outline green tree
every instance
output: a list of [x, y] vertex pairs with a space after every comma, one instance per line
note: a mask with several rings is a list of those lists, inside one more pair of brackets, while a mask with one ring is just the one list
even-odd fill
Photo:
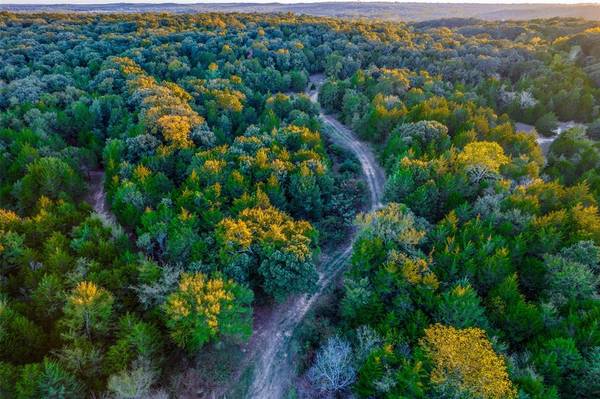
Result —
[[480, 305], [480, 300], [477, 294], [467, 282], [461, 282], [456, 284], [453, 288], [449, 289], [443, 293], [437, 309], [435, 318], [438, 322], [458, 328], [475, 327], [485, 328], [489, 326], [485, 316], [485, 309]]
[[577, 392], [580, 397], [587, 399], [591, 399], [600, 396], [600, 347], [597, 346], [591, 349], [585, 360], [585, 364], [582, 368], [584, 371], [583, 379], [577, 382]]
[[29, 364], [23, 367], [20, 378], [16, 385], [17, 399], [36, 399], [40, 398], [57, 399], [76, 399], [81, 398], [84, 394], [81, 384], [69, 373], [64, 370], [55, 362], [46, 359], [41, 363], [37, 363]]
[[64, 161], [55, 157], [43, 157], [28, 165], [27, 169], [27, 173], [15, 186], [13, 194], [18, 200], [20, 208], [26, 212], [30, 212], [40, 197], [45, 196], [51, 199], [58, 199], [64, 197], [68, 199], [77, 199], [83, 192], [85, 186], [80, 176]]
[[583, 359], [574, 341], [570, 338], [561, 338], [552, 338], [544, 343], [535, 357], [535, 363], [538, 369], [545, 378], [548, 384], [555, 385], [562, 394], [575, 393], [574, 388], [578, 382], [576, 376], [578, 372], [583, 364]]
[[4, 362], [0, 362], [0, 397], [7, 398], [11, 398], [16, 397], [16, 387], [17, 381], [19, 377], [19, 371], [18, 367], [14, 366], [10, 363]]
[[82, 336], [89, 338], [104, 335], [110, 327], [109, 323], [112, 315], [112, 309], [114, 298], [110, 292], [98, 286], [92, 282], [84, 281], [77, 284], [70, 292], [63, 310], [64, 314], [62, 321], [65, 331], [65, 337], [72, 339]]
[[597, 292], [598, 282], [598, 278], [587, 265], [577, 262], [568, 260], [558, 256], [547, 256], [545, 260], [546, 267], [548, 271], [546, 294], [552, 302], [558, 305], [564, 304], [570, 300], [584, 300], [593, 298]]
[[278, 301], [282, 301], [291, 294], [297, 293], [310, 292], [314, 291], [318, 279], [318, 275], [313, 262], [298, 256], [291, 251], [283, 249], [283, 251], [277, 250], [269, 253], [259, 266], [258, 270], [264, 281], [262, 286], [266, 293], [273, 296]]
[[114, 374], [128, 369], [135, 362], [144, 363], [156, 366], [160, 365], [161, 360], [162, 338], [156, 326], [140, 320], [131, 314], [127, 314], [120, 319], [118, 324], [117, 339], [115, 343], [108, 349], [103, 364], [104, 371], [108, 374]]
[[46, 337], [41, 328], [31, 321], [11, 308], [5, 298], [0, 298], [0, 359], [9, 361], [18, 364], [39, 359], [43, 353]]
[[534, 304], [526, 302], [523, 294], [519, 291], [516, 276], [514, 275], [508, 277], [496, 287], [491, 290], [488, 296], [487, 303], [489, 310], [489, 317], [492, 324], [502, 330], [507, 340], [516, 344], [521, 344], [534, 337], [541, 332], [543, 327], [541, 314], [538, 309]]
[[553, 112], [548, 112], [536, 120], [535, 125], [536, 131], [545, 136], [550, 136], [554, 134], [554, 130], [558, 127], [558, 120], [556, 116]]

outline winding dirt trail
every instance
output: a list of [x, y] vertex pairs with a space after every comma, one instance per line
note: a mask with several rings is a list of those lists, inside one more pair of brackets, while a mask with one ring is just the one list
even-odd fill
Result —
[[[359, 161], [371, 195], [371, 206], [373, 210], [382, 206], [383, 188], [385, 181], [385, 176], [383, 171], [377, 161], [370, 145], [361, 141], [356, 137], [355, 133], [343, 124], [333, 116], [321, 112], [320, 117], [330, 128], [331, 137], [335, 143], [342, 146], [352, 151]], [[309, 91], [309, 96], [314, 103], [318, 103], [318, 88], [323, 84], [324, 78], [322, 74], [312, 75], [310, 81], [315, 86], [314, 90]]]
[[[248, 345], [248, 356], [254, 364], [254, 375], [247, 397], [254, 399], [278, 399], [283, 397], [295, 376], [295, 370], [291, 360], [286, 358], [289, 351], [290, 338], [305, 316], [324, 291], [339, 274], [350, 257], [354, 237], [346, 244], [331, 253], [324, 253], [319, 260], [320, 267], [317, 291], [313, 294], [294, 297], [282, 304], [275, 306], [270, 315], [255, 332]], [[322, 113], [320, 115], [325, 124], [329, 127], [328, 132], [335, 143], [352, 151], [359, 160], [371, 197], [370, 205], [372, 209], [380, 208], [381, 204], [385, 176], [378, 164], [372, 150], [369, 145], [358, 140], [353, 132], [341, 123], [333, 116]], [[325, 78], [320, 74], [311, 76], [310, 81], [314, 89], [307, 93], [313, 102], [317, 103], [318, 91]]]

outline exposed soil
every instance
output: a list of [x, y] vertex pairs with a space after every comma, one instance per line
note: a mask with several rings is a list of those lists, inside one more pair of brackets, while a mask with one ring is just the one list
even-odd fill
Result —
[[85, 200], [90, 204], [96, 213], [108, 224], [117, 225], [116, 217], [114, 215], [110, 210], [106, 198], [106, 193], [104, 189], [104, 171], [101, 170], [89, 171], [88, 193]]

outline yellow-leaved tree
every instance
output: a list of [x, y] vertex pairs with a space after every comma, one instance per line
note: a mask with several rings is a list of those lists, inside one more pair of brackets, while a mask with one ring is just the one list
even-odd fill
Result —
[[476, 397], [486, 399], [511, 399], [516, 397], [517, 392], [509, 378], [504, 359], [494, 351], [484, 331], [478, 328], [470, 328], [460, 329], [439, 324], [434, 324], [427, 328], [421, 342], [432, 363], [431, 380], [434, 384], [444, 385], [449, 384]]
[[163, 138], [169, 145], [168, 149], [187, 148], [193, 144], [189, 136], [191, 131], [204, 122], [204, 118], [191, 108], [189, 101], [193, 100], [191, 95], [174, 82], [157, 82], [155, 78], [146, 74], [144, 70], [135, 62], [128, 58], [113, 58], [128, 81], [129, 92], [141, 108], [140, 118], [152, 133], [162, 133]]
[[250, 305], [253, 299], [253, 292], [247, 288], [237, 284], [232, 280], [227, 280], [218, 275], [211, 278], [201, 273], [183, 273], [180, 278], [178, 289], [169, 295], [163, 307], [166, 318], [166, 323], [173, 341], [179, 346], [191, 352], [197, 351], [207, 342], [218, 337], [249, 338], [252, 328], [252, 311]]
[[[247, 276], [258, 273], [261, 278], [261, 284], [265, 292], [280, 300], [284, 299], [292, 293], [309, 292], [314, 288], [318, 277], [312, 258], [312, 246], [316, 238], [314, 228], [306, 221], [296, 221], [288, 215], [269, 205], [260, 207], [247, 208], [241, 211], [236, 219], [224, 218], [216, 228], [216, 241], [220, 251], [220, 257], [224, 268], [231, 275], [233, 266], [244, 269], [232, 274], [247, 280]], [[257, 269], [251, 265], [258, 265]]]
[[509, 163], [510, 159], [506, 156], [502, 147], [497, 142], [478, 141], [467, 144], [458, 156], [458, 161], [468, 167], [473, 166], [484, 167], [490, 171], [499, 172], [501, 166]]

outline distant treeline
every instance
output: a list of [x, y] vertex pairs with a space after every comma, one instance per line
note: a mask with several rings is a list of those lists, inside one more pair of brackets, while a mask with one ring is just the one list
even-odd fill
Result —
[[211, 4], [213, 3], [183, 4], [166, 3], [160, 4], [134, 3], [100, 4], [65, 4], [51, 5], [29, 4], [0, 4], [0, 10], [18, 12], [133, 12], [171, 12], [176, 13], [209, 12], [281, 13], [292, 13], [316, 16], [326, 16], [356, 18], [373, 18], [390, 20], [419, 21], [448, 18], [475, 18], [485, 20], [523, 20], [560, 17], [565, 18], [583, 18], [596, 21], [600, 19], [600, 6], [592, 4], [451, 4], [376, 2], [361, 3], [357, 2], [328, 2], [289, 4], [272, 3], [268, 4], [248, 3], [234, 3]]

